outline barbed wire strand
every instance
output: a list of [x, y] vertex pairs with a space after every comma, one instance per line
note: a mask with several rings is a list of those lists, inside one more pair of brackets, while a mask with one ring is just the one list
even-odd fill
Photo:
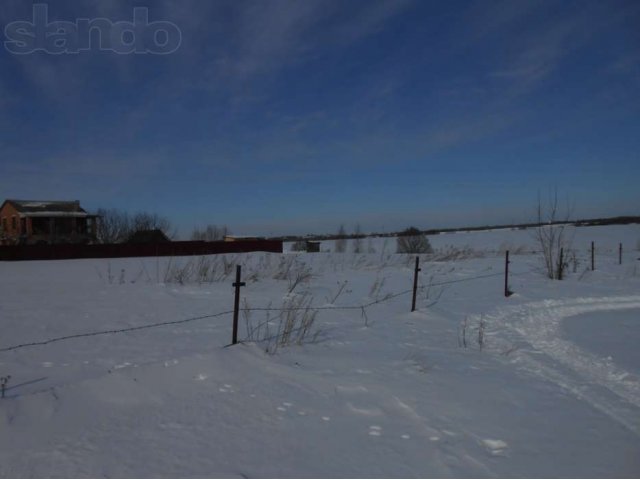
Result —
[[121, 333], [153, 328], [162, 326], [180, 324], [206, 319], [224, 316], [233, 313], [233, 309], [229, 311], [221, 312], [214, 314], [173, 321], [169, 321], [119, 329], [106, 330], [93, 332], [63, 336], [41, 341], [26, 343], [8, 347], [0, 348], [0, 352], [4, 352], [32, 346], [40, 346], [71, 339], [104, 335]]
[[[0, 348], [0, 353], [28, 347], [45, 345], [66, 340], [104, 335], [123, 333], [146, 329], [156, 328], [163, 326], [181, 324], [206, 319], [215, 318], [234, 313], [232, 310], [222, 312], [179, 320], [162, 322], [118, 329], [114, 329], [63, 336], [41, 341], [31, 342], [21, 344], [8, 347]], [[379, 304], [384, 303], [393, 299], [412, 292], [414, 289], [408, 289], [398, 293], [386, 295], [382, 298], [364, 304], [347, 306], [331, 305], [314, 307], [309, 305], [293, 307], [253, 307], [241, 309], [244, 311], [277, 311], [281, 312], [307, 310], [305, 311], [342, 310], [359, 310], [363, 311], [367, 308]], [[433, 283], [421, 286], [417, 290], [423, 290], [430, 287], [459, 283], [474, 280], [504, 275], [504, 271], [498, 273]], [[527, 272], [513, 273], [511, 275], [521, 275], [533, 272], [535, 270], [531, 270]], [[269, 320], [255, 327], [258, 328], [269, 322]]]

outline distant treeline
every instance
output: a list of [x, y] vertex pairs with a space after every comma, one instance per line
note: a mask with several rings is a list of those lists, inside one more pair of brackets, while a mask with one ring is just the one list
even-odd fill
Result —
[[[307, 236], [287, 236], [273, 237], [270, 239], [288, 242], [289, 241], [307, 240], [316, 241], [347, 239], [353, 239], [369, 237], [396, 237], [402, 235], [402, 231], [386, 233], [354, 234], [339, 235], [335, 234], [305, 235]], [[419, 230], [423, 235], [435, 235], [444, 233], [463, 232], [504, 229], [518, 229], [522, 230], [530, 228], [535, 228], [544, 225], [549, 225], [549, 223], [526, 223], [522, 224], [492, 225], [481, 226], [437, 229]], [[564, 224], [578, 227], [591, 226], [621, 225], [634, 224], [640, 224], [640, 216], [619, 216], [617, 217], [575, 220], [567, 222], [559, 221], [550, 223], [554, 225]]]

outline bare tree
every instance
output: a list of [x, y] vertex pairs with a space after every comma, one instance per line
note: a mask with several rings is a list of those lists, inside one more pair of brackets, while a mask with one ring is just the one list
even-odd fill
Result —
[[131, 233], [143, 230], [160, 230], [169, 238], [174, 238], [177, 234], [169, 219], [154, 213], [154, 214], [147, 212], [138, 212], [132, 217], [131, 224]]
[[409, 227], [399, 234], [397, 240], [397, 253], [431, 253], [433, 250], [427, 237], [419, 231], [421, 230], [414, 227]]
[[353, 237], [354, 238], [353, 243], [353, 252], [357, 254], [362, 253], [364, 249], [363, 244], [362, 234], [360, 224], [356, 225], [355, 231]]
[[344, 226], [345, 225], [340, 225], [340, 226], [339, 230], [337, 234], [337, 238], [335, 241], [335, 252], [340, 253], [344, 253], [346, 250], [347, 241], [346, 238], [346, 232]]
[[96, 233], [98, 242], [105, 244], [118, 243], [124, 242], [129, 236], [131, 232], [131, 224], [129, 214], [125, 211], [114, 209], [107, 209], [101, 208], [96, 211], [98, 216], [97, 229]]
[[99, 217], [97, 228], [97, 238], [100, 243], [119, 243], [127, 241], [132, 234], [138, 231], [145, 230], [160, 230], [169, 238], [175, 238], [177, 233], [168, 219], [157, 214], [153, 214], [146, 212], [140, 212], [131, 217], [126, 211], [115, 209], [107, 209], [101, 208], [96, 212]]
[[219, 227], [213, 224], [208, 224], [205, 228], [201, 230], [197, 227], [195, 227], [191, 235], [191, 240], [210, 241], [218, 241], [223, 240], [226, 236], [232, 234], [226, 225]]
[[[546, 207], [538, 194], [537, 217], [537, 221], [539, 225], [534, 232], [534, 236], [541, 250], [546, 273], [550, 279], [561, 279], [563, 271], [568, 264], [569, 251], [572, 241], [567, 234], [566, 228], [570, 217], [571, 209], [568, 205], [565, 214], [562, 216], [559, 210], [557, 190], [554, 190], [553, 194], [549, 196]], [[564, 249], [564, 259], [561, 253]]]

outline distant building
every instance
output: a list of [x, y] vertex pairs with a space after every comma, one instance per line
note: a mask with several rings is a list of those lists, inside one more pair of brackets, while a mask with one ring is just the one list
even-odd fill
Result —
[[77, 243], [91, 243], [96, 240], [97, 216], [88, 214], [80, 205], [79, 201], [51, 201], [13, 200], [7, 199], [0, 208], [0, 245], [19, 245]]
[[306, 250], [309, 253], [315, 253], [320, 252], [321, 242], [319, 241], [312, 241], [308, 240], [305, 242]]
[[170, 242], [170, 240], [161, 230], [157, 229], [150, 230], [139, 230], [131, 234], [126, 243], [133, 243], [137, 244], [144, 243], [163, 243]]
[[226, 242], [247, 241], [263, 241], [267, 239], [265, 237], [245, 236], [225, 235], [224, 237], [224, 241]]

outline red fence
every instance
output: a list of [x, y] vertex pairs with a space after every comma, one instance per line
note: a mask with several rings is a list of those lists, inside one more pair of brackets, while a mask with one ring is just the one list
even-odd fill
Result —
[[5, 246], [0, 246], [0, 261], [41, 260], [50, 260], [96, 258], [143, 257], [204, 255], [261, 251], [266, 252], [282, 253], [283, 249], [282, 241], [263, 240], [257, 241], [212, 242], [198, 241], [171, 242], [144, 244], [110, 244], [88, 245], [73, 245], [69, 244], [53, 245]]

